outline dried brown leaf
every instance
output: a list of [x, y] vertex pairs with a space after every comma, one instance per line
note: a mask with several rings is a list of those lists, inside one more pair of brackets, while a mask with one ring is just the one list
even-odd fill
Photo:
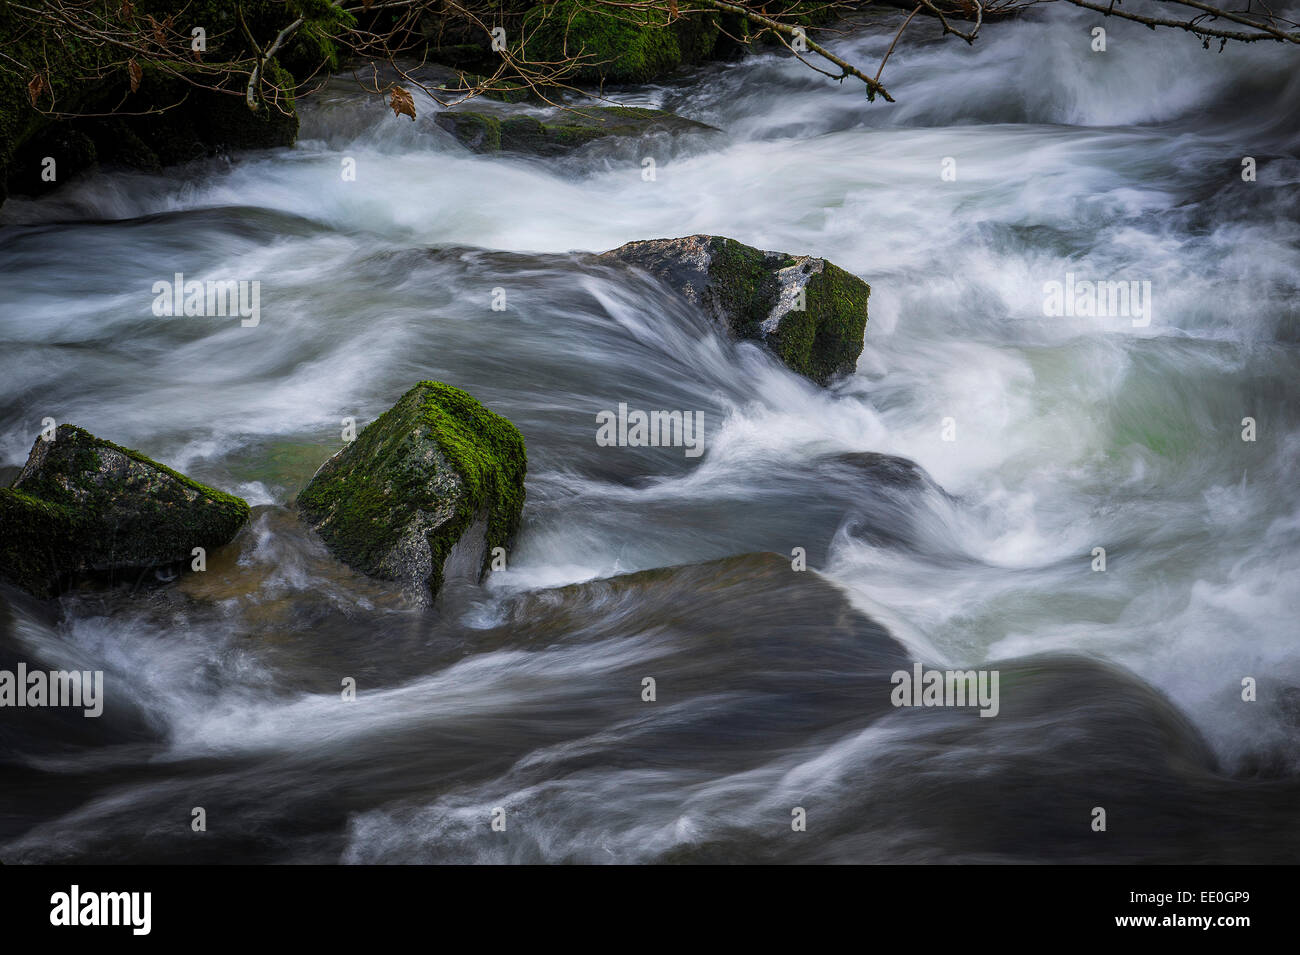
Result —
[[167, 40], [166, 29], [167, 23], [161, 23], [155, 19], [152, 15], [147, 15], [154, 41], [160, 46], [167, 46]]
[[46, 80], [43, 73], [35, 73], [27, 86], [28, 95], [32, 106], [35, 107], [41, 94], [46, 89]]
[[133, 94], [139, 89], [143, 75], [142, 69], [134, 57], [132, 57], [127, 64], [130, 81], [130, 89]]
[[399, 86], [393, 86], [390, 96], [390, 107], [394, 110], [395, 116], [408, 115], [414, 121], [416, 117], [413, 97], [409, 91]]

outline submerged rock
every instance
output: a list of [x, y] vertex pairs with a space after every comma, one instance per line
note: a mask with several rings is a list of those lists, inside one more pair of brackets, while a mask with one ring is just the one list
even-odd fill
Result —
[[870, 288], [867, 283], [822, 258], [759, 250], [723, 236], [696, 235], [683, 238], [636, 241], [603, 254], [603, 258], [618, 260], [655, 274], [690, 300], [704, 308], [735, 338], [757, 340], [769, 348], [791, 369], [823, 385], [835, 375], [852, 371], [862, 350]]
[[852, 452], [833, 456], [833, 461], [860, 474], [874, 485], [890, 487], [908, 491], [920, 490], [928, 486], [942, 491], [919, 465], [907, 458], [875, 452]]
[[637, 136], [655, 132], [712, 131], [714, 127], [678, 116], [670, 112], [648, 108], [613, 106], [584, 106], [560, 112], [545, 120], [532, 116], [466, 111], [445, 111], [437, 115], [435, 122], [454, 136], [463, 145], [477, 153], [517, 152], [545, 156], [559, 155], [596, 140], [612, 136]]
[[101, 439], [80, 428], [64, 424], [57, 429], [53, 442], [38, 439], [23, 470], [10, 488], [0, 490], [0, 575], [38, 597], [53, 597], [75, 575], [93, 573], [117, 574], [190, 561], [194, 547], [212, 549], [229, 542], [248, 518], [249, 508], [245, 501], [203, 485], [144, 456]]
[[366, 575], [403, 583], [423, 598], [435, 598], [447, 579], [460, 578], [482, 579], [495, 547], [508, 547], [519, 525], [525, 493], [526, 451], [522, 436], [512, 423], [488, 410], [469, 394], [440, 382], [424, 381], [418, 384], [323, 465], [298, 497], [299, 511], [339, 559]]

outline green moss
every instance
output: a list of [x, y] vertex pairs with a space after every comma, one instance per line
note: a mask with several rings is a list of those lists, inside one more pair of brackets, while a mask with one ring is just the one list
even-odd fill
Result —
[[[485, 572], [492, 548], [507, 546], [517, 530], [522, 512], [527, 461], [524, 440], [512, 423], [488, 410], [469, 394], [442, 383], [424, 380], [411, 389], [390, 409], [365, 428], [343, 452], [328, 461], [298, 497], [299, 509], [318, 529], [337, 557], [363, 573], [391, 579], [395, 574], [392, 557], [413, 527], [424, 527], [432, 561], [429, 585], [434, 595], [441, 589], [445, 558], [478, 517], [487, 516]], [[440, 455], [429, 454], [430, 440]]]
[[761, 325], [776, 304], [779, 288], [771, 265], [762, 251], [725, 237], [715, 237], [710, 242], [710, 294], [722, 311], [735, 316], [735, 325], [732, 329], [733, 334], [743, 338], [761, 338]]
[[304, 16], [306, 22], [278, 58], [285, 68], [296, 77], [304, 79], [318, 72], [327, 73], [339, 72], [343, 65], [343, 52], [335, 38], [357, 23], [355, 16], [329, 0], [294, 0], [288, 5], [288, 13]]
[[768, 340], [769, 345], [789, 367], [823, 385], [837, 374], [852, 371], [862, 350], [870, 286], [859, 278], [826, 261], [821, 272], [812, 276], [805, 287], [806, 310], [788, 312]]
[[452, 133], [461, 144], [476, 152], [485, 153], [493, 153], [501, 151], [501, 121], [496, 117], [485, 113], [469, 112], [452, 112], [444, 111], [436, 117], [435, 122], [442, 128]]
[[207, 49], [203, 56], [208, 63], [220, 63], [246, 58], [252, 51], [239, 20], [240, 10], [249, 30], [264, 49], [281, 30], [300, 16], [305, 21], [281, 50], [277, 58], [283, 66], [303, 80], [319, 69], [336, 70], [340, 67], [340, 50], [335, 38], [356, 21], [354, 16], [328, 0], [240, 0], [239, 4], [225, 0], [134, 0], [137, 24], [150, 14], [160, 21], [172, 16], [176, 30], [187, 36], [194, 27], [202, 27], [206, 31]]
[[667, 12], [654, 8], [641, 10], [630, 8], [613, 13], [586, 7], [578, 0], [560, 0], [541, 4], [528, 13], [523, 22], [524, 56], [534, 63], [556, 63], [569, 57], [579, 57], [582, 64], [574, 73], [574, 79], [587, 82], [606, 81], [620, 83], [645, 82], [665, 74], [684, 62], [677, 31], [669, 28]]
[[575, 148], [607, 134], [603, 130], [575, 125], [545, 124], [534, 117], [513, 117], [502, 121], [500, 148], [507, 151], [526, 152], [537, 154], [545, 154]]
[[453, 467], [465, 482], [470, 504], [476, 512], [486, 506], [488, 511], [487, 543], [489, 549], [508, 546], [518, 529], [525, 497], [524, 485], [527, 463], [525, 443], [518, 429], [508, 420], [488, 410], [466, 392], [438, 382], [425, 381], [416, 386], [425, 390], [422, 411], [424, 420], [432, 427], [435, 440]]
[[[665, 9], [642, 10], [594, 5], [586, 0], [551, 0], [538, 5], [510, 1], [492, 4], [496, 24], [505, 25], [509, 35], [521, 38], [517, 52], [537, 62], [556, 65], [567, 57], [581, 55], [582, 64], [572, 78], [582, 82], [643, 82], [665, 74], [684, 63], [697, 63], [711, 57], [720, 35], [720, 18], [716, 13], [690, 10], [688, 0], [680, 4], [680, 16], [670, 21]], [[491, 74], [501, 65], [501, 55], [490, 50], [485, 33], [474, 30], [468, 38], [455, 29], [454, 21], [428, 17], [425, 28], [430, 59], [478, 74]], [[533, 97], [525, 84], [521, 83], [517, 94], [506, 91], [506, 102]]]
[[870, 287], [859, 278], [826, 261], [821, 271], [811, 276], [804, 288], [805, 310], [786, 312], [773, 332], [764, 334], [762, 326], [777, 303], [780, 290], [777, 270], [796, 265], [798, 260], [788, 256], [781, 259], [728, 238], [716, 237], [710, 241], [710, 293], [721, 312], [734, 316], [732, 332], [739, 337], [763, 340], [788, 367], [824, 385], [836, 374], [852, 371], [862, 348]]
[[[39, 596], [51, 596], [64, 576], [82, 571], [109, 571], [186, 560], [194, 547], [215, 548], [227, 543], [248, 518], [250, 508], [243, 500], [206, 486], [132, 450], [102, 440], [75, 426], [61, 425], [52, 443], [38, 442], [28, 468], [4, 494], [5, 520], [0, 525], [0, 573]], [[104, 451], [112, 451], [143, 467], [111, 468], [104, 459]]]

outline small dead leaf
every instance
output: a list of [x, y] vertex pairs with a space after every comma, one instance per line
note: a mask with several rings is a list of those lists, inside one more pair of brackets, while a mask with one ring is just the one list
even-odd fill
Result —
[[399, 86], [393, 86], [390, 97], [390, 107], [394, 110], [395, 116], [408, 115], [415, 121], [416, 115], [412, 93]]
[[46, 82], [44, 74], [40, 73], [35, 73], [27, 86], [28, 95], [32, 106], [35, 107], [41, 94], [46, 89]]
[[674, 19], [678, 18], [679, 14], [677, 0], [669, 0], [669, 5], [670, 19]]
[[130, 89], [132, 93], [136, 92], [140, 86], [143, 74], [142, 69], [134, 57], [129, 60], [127, 64], [130, 80]]
[[118, 14], [121, 19], [130, 21], [134, 16], [134, 5], [128, 0], [122, 0], [119, 6]]
[[147, 15], [154, 41], [160, 46], [166, 46], [168, 41], [166, 31], [166, 27], [169, 22], [160, 23], [152, 15]]

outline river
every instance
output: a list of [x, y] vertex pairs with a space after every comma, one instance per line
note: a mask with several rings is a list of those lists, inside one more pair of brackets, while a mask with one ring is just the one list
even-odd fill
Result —
[[[38, 710], [5, 714], [0, 856], [5, 862], [1294, 861], [1300, 784], [1300, 402], [1300, 72], [1284, 48], [1205, 50], [1194, 39], [1111, 23], [1106, 53], [1090, 50], [1091, 16], [1059, 12], [989, 27], [973, 48], [918, 22], [887, 65], [893, 106], [772, 52], [617, 94], [624, 104], [661, 106], [720, 128], [721, 134], [602, 143], [562, 159], [470, 155], [434, 125], [434, 104], [418, 93], [415, 123], [338, 80], [304, 106], [300, 144], [155, 174], [98, 172], [40, 200], [11, 199], [0, 213], [0, 479], [15, 477], [47, 415], [145, 453], [254, 504], [252, 523], [198, 575], [64, 595], [55, 609], [0, 592], [0, 661], [106, 671], [107, 705], [98, 721]], [[340, 443], [343, 418], [369, 422], [419, 379], [461, 386], [521, 428], [530, 454], [524, 525], [505, 571], [426, 610], [336, 564], [290, 509], [296, 493]], [[726, 235], [761, 248], [820, 255], [871, 282], [870, 319], [857, 371], [821, 389], [751, 344], [733, 344], [660, 284], [590, 256], [628, 241], [698, 233]], [[890, 706], [890, 673], [914, 662], [1001, 672], [1000, 713]], [[261, 281], [260, 321], [154, 316], [151, 286], [176, 274]], [[597, 446], [596, 413], [619, 407], [702, 411], [705, 451]], [[1046, 314], [1045, 287], [1073, 279], [1150, 282], [1149, 319]], [[874, 25], [830, 42], [849, 61], [877, 64], [893, 32]], [[872, 453], [907, 457], [925, 473], [903, 479]], [[793, 549], [806, 550], [809, 571], [791, 570]]]

